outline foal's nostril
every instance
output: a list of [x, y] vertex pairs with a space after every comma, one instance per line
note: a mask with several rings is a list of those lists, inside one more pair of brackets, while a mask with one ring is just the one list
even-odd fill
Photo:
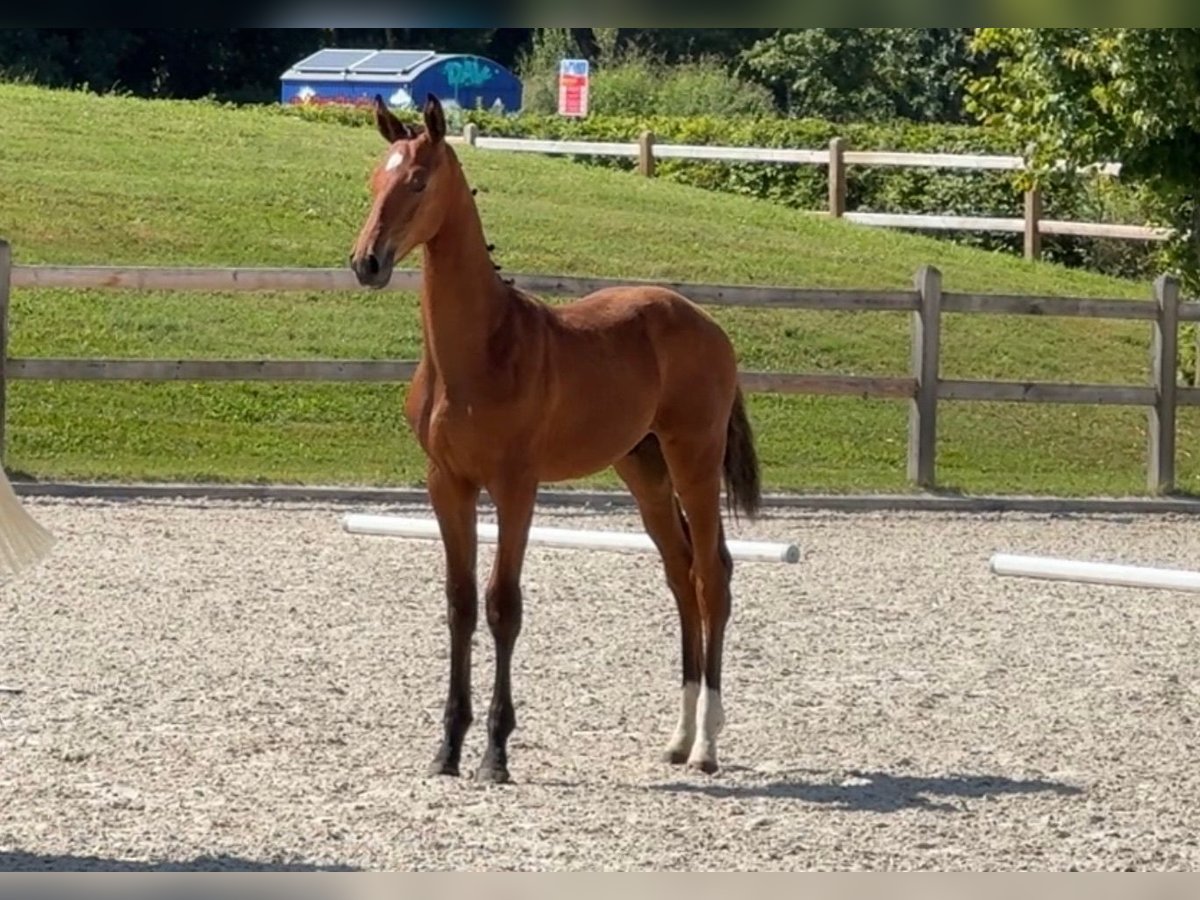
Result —
[[366, 266], [369, 273], [373, 276], [378, 274], [380, 270], [380, 266], [378, 258], [373, 254], [369, 254], [366, 260]]

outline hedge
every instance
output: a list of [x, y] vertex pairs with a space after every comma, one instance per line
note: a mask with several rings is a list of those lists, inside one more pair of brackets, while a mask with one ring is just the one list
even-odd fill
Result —
[[[900, 121], [883, 124], [845, 124], [816, 119], [783, 118], [590, 116], [580, 119], [538, 114], [501, 115], [479, 110], [452, 110], [450, 127], [458, 132], [466, 122], [474, 122], [483, 136], [633, 142], [648, 128], [659, 143], [823, 149], [835, 136], [846, 140], [847, 149], [1018, 155], [1020, 150], [1006, 134], [977, 127]], [[850, 165], [847, 169], [847, 208], [852, 211], [1010, 217], [1023, 216], [1023, 195], [1014, 185], [1012, 172]], [[656, 176], [703, 189], [725, 191], [809, 210], [827, 209], [828, 184], [825, 166], [662, 159], [656, 162]], [[1047, 218], [1087, 221], [1140, 223], [1146, 220], [1136, 189], [1108, 177], [1065, 178], [1044, 194], [1043, 215]], [[1145, 278], [1154, 271], [1153, 245], [1141, 242], [1055, 236], [1043, 236], [1043, 258], [1116, 275]], [[1021, 253], [1021, 234], [1006, 233], [922, 231], [926, 235], [988, 249]], [[308, 106], [281, 107], [287, 114], [360, 126], [372, 122], [369, 113], [360, 107]], [[573, 158], [582, 163], [633, 171], [635, 159], [581, 155]], [[404, 111], [400, 117], [415, 122], [418, 114]]]

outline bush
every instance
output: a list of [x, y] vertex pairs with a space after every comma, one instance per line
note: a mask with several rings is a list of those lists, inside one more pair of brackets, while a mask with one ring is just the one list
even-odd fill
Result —
[[[594, 29], [599, 51], [590, 72], [589, 111], [596, 114], [695, 116], [700, 115], [777, 115], [777, 109], [771, 91], [762, 85], [739, 78], [716, 56], [669, 64], [657, 54], [630, 43], [619, 43], [616, 29]], [[536, 115], [555, 114], [558, 107], [558, 73], [560, 59], [584, 55], [568, 29], [536, 29], [530, 49], [519, 58], [516, 69], [523, 82], [523, 113]]]
[[[483, 135], [632, 142], [647, 128], [663, 143], [824, 149], [835, 135], [845, 139], [849, 149], [1016, 155], [1018, 151], [1005, 135], [979, 127], [898, 122], [882, 124], [840, 124], [817, 119], [783, 119], [767, 116], [590, 115], [583, 119], [531, 114], [511, 116], [478, 110], [461, 112], [461, 120], [475, 123]], [[1023, 216], [1023, 196], [1014, 186], [1011, 172], [863, 166], [851, 165], [847, 174], [847, 206], [856, 211], [1010, 217]], [[657, 161], [657, 176], [699, 188], [730, 192], [808, 210], [827, 209], [828, 185], [825, 166], [667, 159]], [[1043, 215], [1047, 218], [1082, 221], [1140, 223], [1150, 220], [1149, 203], [1137, 188], [1103, 176], [1063, 178], [1045, 193]], [[1161, 264], [1155, 243], [1062, 236], [1043, 236], [1044, 259], [1114, 275], [1142, 279], [1153, 278]], [[1021, 253], [1023, 237], [1016, 233], [919, 231], [925, 235], [991, 250]], [[372, 123], [368, 112], [350, 107], [304, 105], [280, 108], [283, 112], [309, 119], [359, 125]], [[637, 161], [618, 157], [579, 156], [578, 162], [632, 171]], [[408, 111], [400, 117], [415, 122], [420, 115]]]
[[775, 116], [777, 111], [773, 96], [766, 87], [740, 79], [728, 73], [717, 60], [703, 60], [685, 63], [669, 68], [667, 77], [660, 79], [655, 106], [651, 111], [661, 115], [682, 116], [711, 115], [726, 116]]
[[558, 107], [558, 77], [560, 60], [564, 58], [577, 58], [582, 54], [569, 29], [535, 29], [530, 47], [519, 55], [515, 67], [515, 73], [521, 78], [523, 111], [543, 113], [554, 113]]
[[[833, 137], [843, 137], [849, 149], [1020, 155], [1006, 135], [977, 127], [897, 121], [879, 124], [845, 124], [816, 119], [783, 119], [767, 116], [590, 115], [582, 120], [550, 115], [499, 116], [481, 111], [463, 114], [484, 134], [498, 136], [631, 142], [648, 128], [661, 143], [825, 149]], [[1024, 201], [1011, 172], [850, 165], [847, 174], [847, 207], [856, 211], [1007, 217], [1022, 217]], [[657, 161], [657, 176], [692, 186], [735, 193], [807, 210], [826, 210], [828, 199], [827, 171], [824, 166], [666, 159]], [[1148, 207], [1138, 189], [1105, 176], [1063, 178], [1047, 192], [1042, 203], [1044, 218], [1084, 221], [1140, 223], [1149, 220]], [[1156, 269], [1156, 247], [1151, 243], [1063, 236], [1043, 236], [1043, 259], [1121, 276], [1146, 278]], [[1021, 253], [1022, 238], [1019, 233], [919, 231], [923, 234], [986, 249]], [[581, 156], [576, 159], [587, 164], [633, 170], [637, 163], [632, 159]]]

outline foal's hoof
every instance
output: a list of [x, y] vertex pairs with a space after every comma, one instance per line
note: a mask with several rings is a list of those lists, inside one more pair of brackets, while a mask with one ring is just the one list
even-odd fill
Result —
[[476, 776], [476, 780], [484, 783], [499, 784], [505, 784], [510, 782], [511, 780], [508, 770], [504, 767], [481, 765], [477, 771]]
[[693, 770], [699, 771], [707, 775], [714, 775], [719, 769], [718, 763], [713, 759], [702, 758], [700, 759], [693, 759], [688, 761], [688, 767]]
[[499, 784], [509, 783], [511, 779], [506, 765], [491, 760], [485, 759], [476, 771], [476, 780], [484, 783]]
[[668, 749], [663, 754], [663, 760], [672, 765], [683, 765], [688, 759], [688, 751], [677, 749]]
[[430, 765], [428, 769], [428, 776], [458, 776], [460, 773], [458, 762], [453, 762], [437, 757]]

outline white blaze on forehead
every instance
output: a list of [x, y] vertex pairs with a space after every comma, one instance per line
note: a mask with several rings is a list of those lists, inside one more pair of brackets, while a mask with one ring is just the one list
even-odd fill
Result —
[[396, 151], [391, 154], [386, 163], [385, 167], [386, 171], [392, 171], [399, 167], [404, 163], [405, 157], [403, 153], [399, 151]]

